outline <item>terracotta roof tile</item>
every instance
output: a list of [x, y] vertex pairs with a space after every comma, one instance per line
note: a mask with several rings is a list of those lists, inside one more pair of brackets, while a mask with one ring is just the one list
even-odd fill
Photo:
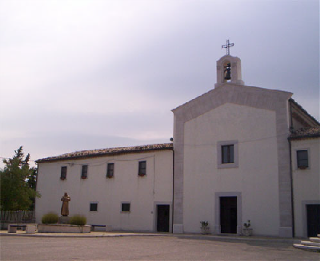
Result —
[[320, 123], [311, 115], [298, 103], [292, 98], [290, 98], [289, 101], [290, 102], [297, 106], [300, 110], [301, 111], [311, 119], [316, 125], [320, 126]]
[[35, 162], [38, 163], [51, 162], [56, 161], [74, 159], [78, 159], [96, 157], [115, 155], [131, 153], [139, 153], [157, 150], [173, 150], [173, 144], [171, 143], [166, 143], [164, 144], [157, 144], [137, 146], [127, 147], [122, 147], [110, 148], [90, 150], [76, 151], [77, 152], [68, 153], [57, 156], [50, 157], [39, 159]]
[[300, 139], [311, 138], [315, 138], [320, 137], [320, 126], [317, 127], [307, 128], [297, 130], [291, 133], [291, 136], [290, 134], [289, 139], [293, 140], [294, 139]]

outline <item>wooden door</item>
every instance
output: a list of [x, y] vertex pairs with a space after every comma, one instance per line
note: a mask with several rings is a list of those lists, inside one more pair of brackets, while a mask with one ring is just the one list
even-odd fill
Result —
[[307, 206], [307, 229], [308, 237], [316, 237], [318, 233], [319, 235], [320, 233], [320, 204], [312, 204], [308, 205]]
[[160, 232], [169, 232], [170, 216], [170, 205], [157, 205], [157, 231]]
[[236, 234], [237, 232], [237, 197], [220, 197], [220, 217], [221, 233], [232, 233]]

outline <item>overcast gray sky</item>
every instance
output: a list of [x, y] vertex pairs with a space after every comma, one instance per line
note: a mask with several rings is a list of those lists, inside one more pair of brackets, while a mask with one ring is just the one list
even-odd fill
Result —
[[24, 151], [30, 153], [32, 160], [79, 150], [169, 142], [173, 132], [173, 118], [172, 109], [214, 88], [216, 80], [216, 61], [226, 53], [220, 46], [228, 39], [235, 44], [230, 53], [242, 59], [242, 76], [246, 85], [256, 86], [293, 92], [293, 98], [319, 121], [319, 1], [313, 0], [251, 0], [205, 0], [109, 0], [101, 1], [61, 0], [54, 1], [0, 0], [0, 157], [11, 157], [20, 145], [24, 145]]

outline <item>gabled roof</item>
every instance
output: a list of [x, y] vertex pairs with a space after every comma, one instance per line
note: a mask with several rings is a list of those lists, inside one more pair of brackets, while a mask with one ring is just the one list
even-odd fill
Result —
[[320, 126], [316, 126], [318, 127], [306, 128], [297, 130], [293, 132], [292, 133], [289, 137], [290, 140], [302, 139], [311, 138], [316, 138], [320, 137]]
[[292, 112], [292, 116], [298, 120], [306, 125], [306, 127], [315, 127], [320, 126], [320, 123], [304, 109], [301, 105], [297, 103], [294, 99], [290, 98], [289, 101], [290, 105], [291, 103]]
[[241, 85], [233, 84], [229, 83], [225, 83], [220, 86], [213, 89], [208, 92], [189, 101], [183, 104], [172, 110], [175, 116], [182, 115], [186, 121], [196, 117], [225, 103], [232, 103], [236, 104], [249, 106], [257, 108], [273, 110], [278, 109], [276, 104], [287, 101], [293, 94], [289, 92], [271, 89], [267, 89], [253, 86]]
[[163, 144], [157, 144], [137, 146], [127, 147], [106, 148], [104, 149], [88, 150], [78, 151], [64, 154], [57, 156], [49, 157], [37, 160], [36, 163], [52, 162], [57, 161], [75, 159], [79, 159], [97, 157], [117, 155], [123, 154], [134, 153], [140, 153], [161, 150], [173, 150], [173, 144], [171, 143], [167, 143]]

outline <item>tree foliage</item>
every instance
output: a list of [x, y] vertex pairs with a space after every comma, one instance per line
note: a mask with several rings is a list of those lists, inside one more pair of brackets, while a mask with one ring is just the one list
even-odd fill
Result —
[[25, 159], [22, 146], [17, 150], [16, 149], [15, 154], [12, 159], [2, 160], [5, 165], [4, 169], [0, 170], [1, 198], [0, 196], [1, 204], [1, 210], [7, 211], [24, 210], [28, 210], [33, 209], [34, 205], [35, 197], [40, 197], [40, 194], [35, 191], [37, 170], [34, 168], [30, 168], [29, 164], [30, 156], [28, 153]]

